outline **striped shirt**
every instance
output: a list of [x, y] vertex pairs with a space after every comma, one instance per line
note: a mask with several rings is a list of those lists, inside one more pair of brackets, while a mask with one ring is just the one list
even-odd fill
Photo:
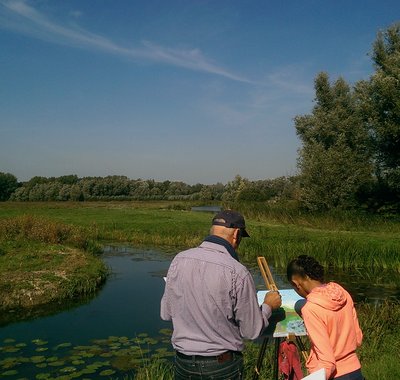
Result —
[[198, 355], [211, 356], [218, 355], [228, 350], [237, 351], [242, 351], [244, 347], [243, 339], [256, 339], [268, 325], [268, 319], [271, 315], [271, 308], [264, 303], [260, 309], [258, 302], [254, 282], [250, 273], [247, 268], [233, 258], [223, 245], [205, 241], [198, 247], [177, 254], [169, 267], [164, 294], [161, 301], [161, 319], [166, 320], [172, 320], [173, 326], [172, 344], [175, 350], [187, 355]]

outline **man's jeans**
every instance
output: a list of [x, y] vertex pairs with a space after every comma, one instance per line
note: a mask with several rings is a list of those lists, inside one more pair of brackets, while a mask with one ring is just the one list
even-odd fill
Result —
[[218, 362], [217, 358], [194, 357], [190, 358], [190, 357], [185, 358], [178, 354], [175, 356], [175, 380], [244, 380], [243, 369], [243, 357], [241, 353], [232, 353], [232, 359], [222, 362]]

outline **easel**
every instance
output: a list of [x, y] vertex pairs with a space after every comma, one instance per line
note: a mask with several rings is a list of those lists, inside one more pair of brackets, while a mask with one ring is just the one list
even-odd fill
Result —
[[[264, 257], [257, 257], [257, 262], [259, 267], [267, 289], [271, 291], [278, 291], [278, 289], [273, 278], [270, 270], [266, 260]], [[261, 368], [264, 358], [266, 349], [268, 344], [269, 338], [267, 335], [263, 340], [259, 353], [253, 377], [253, 380], [257, 380], [260, 374]], [[273, 375], [273, 379], [278, 380], [278, 374], [279, 370], [278, 365], [278, 358], [279, 352], [280, 338], [275, 338], [274, 357]], [[298, 347], [299, 347], [304, 359], [306, 360], [308, 359], [308, 355], [305, 348], [300, 336], [296, 336], [295, 334], [289, 334], [287, 339], [293, 342], [296, 340]]]

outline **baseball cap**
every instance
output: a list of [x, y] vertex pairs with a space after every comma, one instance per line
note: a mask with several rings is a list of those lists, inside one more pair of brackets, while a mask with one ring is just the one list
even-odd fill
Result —
[[223, 226], [229, 228], [237, 228], [241, 229], [241, 233], [242, 237], [250, 237], [245, 228], [245, 221], [243, 216], [239, 213], [235, 211], [231, 210], [222, 210], [215, 215], [212, 221], [212, 225], [216, 225]]

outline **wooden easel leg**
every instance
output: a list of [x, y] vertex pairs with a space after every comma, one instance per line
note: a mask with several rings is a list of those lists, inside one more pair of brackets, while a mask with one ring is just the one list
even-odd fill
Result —
[[308, 359], [308, 354], [304, 344], [300, 336], [296, 336], [296, 341], [298, 346], [305, 361], [309, 360]]
[[260, 374], [261, 369], [265, 354], [268, 343], [269, 338], [267, 337], [266, 336], [263, 340], [259, 353], [255, 369], [253, 377], [253, 380], [257, 380]]

